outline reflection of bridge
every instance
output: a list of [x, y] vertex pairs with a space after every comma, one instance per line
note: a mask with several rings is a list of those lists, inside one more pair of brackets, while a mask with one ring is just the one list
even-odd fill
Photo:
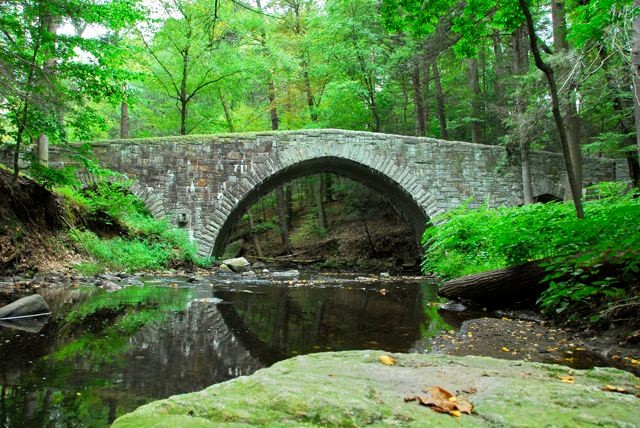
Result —
[[[488, 202], [492, 205], [512, 205], [521, 203], [521, 177], [517, 166], [508, 164], [504, 147], [444, 141], [433, 139], [339, 130], [292, 131], [124, 140], [96, 143], [94, 149], [103, 165], [124, 173], [137, 181], [133, 189], [146, 203], [155, 216], [165, 216], [173, 223], [190, 230], [198, 244], [201, 255], [220, 254], [230, 229], [250, 205], [266, 192], [294, 178], [321, 172], [333, 172], [362, 182], [386, 195], [390, 201], [404, 216], [418, 234], [422, 231], [427, 220], [458, 205], [471, 196], [478, 203]], [[535, 195], [547, 194], [562, 196], [563, 163], [560, 155], [546, 152], [532, 154], [533, 187]], [[615, 179], [615, 162], [606, 160], [585, 158], [584, 183]]]
[[226, 290], [216, 290], [214, 295], [231, 304], [218, 304], [218, 309], [229, 327], [244, 345], [261, 363], [269, 365], [277, 361], [297, 355], [317, 352], [362, 349], [383, 349], [394, 352], [408, 352], [421, 337], [421, 325], [425, 320], [421, 288], [416, 284], [388, 283], [388, 295], [382, 295], [375, 289], [362, 290], [362, 284], [345, 284], [339, 287], [286, 287], [271, 285], [260, 288], [259, 295]]

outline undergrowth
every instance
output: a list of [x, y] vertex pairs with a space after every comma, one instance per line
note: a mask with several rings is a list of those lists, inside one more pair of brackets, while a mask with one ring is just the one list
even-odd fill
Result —
[[96, 273], [105, 269], [132, 271], [147, 269], [154, 270], [183, 265], [197, 265], [205, 268], [211, 266], [211, 260], [198, 257], [195, 245], [191, 243], [185, 231], [173, 227], [165, 221], [154, 218], [139, 199], [128, 191], [129, 183], [116, 183], [102, 182], [88, 188], [80, 189], [74, 186], [64, 186], [56, 189], [74, 209], [69, 210], [75, 224], [85, 224], [87, 227], [71, 229], [70, 236], [95, 259], [95, 263], [82, 264], [78, 269], [86, 273]]
[[584, 204], [585, 219], [577, 219], [572, 203], [533, 204], [520, 207], [470, 209], [464, 206], [443, 215], [445, 221], [436, 227], [425, 230], [422, 241], [425, 251], [422, 267], [424, 272], [435, 273], [445, 279], [521, 264], [533, 260], [542, 260], [548, 274], [542, 281], [550, 286], [537, 301], [543, 311], [562, 315], [571, 321], [587, 315], [592, 322], [607, 320], [638, 322], [637, 315], [640, 306], [636, 286], [640, 279], [640, 200], [621, 183], [603, 183], [588, 190], [589, 198]]

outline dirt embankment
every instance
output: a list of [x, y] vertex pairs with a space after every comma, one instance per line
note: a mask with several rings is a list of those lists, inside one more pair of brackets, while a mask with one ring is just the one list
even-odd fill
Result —
[[72, 261], [79, 257], [73, 248], [65, 246], [66, 236], [62, 232], [65, 227], [64, 207], [53, 193], [29, 179], [19, 176], [16, 180], [10, 172], [0, 169], [0, 275], [22, 274], [37, 271], [67, 270]]

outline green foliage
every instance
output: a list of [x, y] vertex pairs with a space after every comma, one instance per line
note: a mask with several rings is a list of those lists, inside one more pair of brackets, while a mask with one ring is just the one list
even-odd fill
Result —
[[[587, 190], [591, 197], [585, 204], [586, 220], [575, 219], [571, 203], [535, 204], [512, 208], [489, 209], [485, 207], [473, 210], [465, 206], [444, 215], [445, 223], [425, 230], [422, 243], [425, 247], [425, 257], [422, 265], [424, 272], [433, 272], [445, 278], [449, 278], [523, 263], [528, 261], [544, 259], [548, 274], [544, 281], [550, 285], [538, 302], [545, 312], [576, 314], [583, 310], [603, 310], [624, 298], [628, 284], [638, 281], [640, 268], [640, 200], [633, 195], [623, 183], [602, 183]], [[592, 320], [599, 319], [597, 313]]]
[[40, 163], [33, 159], [32, 158], [29, 170], [29, 176], [39, 184], [48, 189], [60, 186], [73, 186], [78, 184], [78, 181], [76, 173], [76, 168], [70, 166], [59, 168], [54, 168]]
[[93, 186], [80, 190], [69, 186], [56, 189], [62, 195], [80, 211], [82, 216], [99, 225], [117, 225], [123, 236], [116, 236], [109, 239], [102, 238], [90, 230], [71, 230], [71, 237], [81, 245], [99, 264], [80, 265], [79, 270], [89, 273], [96, 272], [105, 268], [117, 270], [135, 271], [145, 269], [161, 269], [186, 263], [194, 263], [202, 267], [211, 267], [213, 259], [198, 257], [195, 245], [191, 243], [185, 231], [175, 228], [165, 221], [153, 218], [141, 201], [128, 191], [129, 182], [116, 183], [100, 182]]
[[312, 240], [321, 239], [325, 237], [327, 233], [325, 229], [318, 225], [318, 218], [317, 209], [313, 208], [304, 216], [304, 220], [300, 227], [295, 229], [290, 238], [292, 244], [297, 245], [300, 243]]
[[83, 275], [88, 276], [93, 276], [103, 272], [105, 267], [99, 263], [89, 262], [83, 262], [73, 266], [74, 270]]

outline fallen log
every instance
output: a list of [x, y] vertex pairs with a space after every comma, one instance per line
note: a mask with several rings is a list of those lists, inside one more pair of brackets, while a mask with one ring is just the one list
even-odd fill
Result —
[[438, 292], [439, 295], [450, 299], [466, 299], [495, 307], [508, 303], [531, 301], [535, 301], [548, 286], [539, 284], [546, 274], [545, 270], [541, 265], [542, 261], [538, 260], [519, 265], [456, 278], [445, 282]]

